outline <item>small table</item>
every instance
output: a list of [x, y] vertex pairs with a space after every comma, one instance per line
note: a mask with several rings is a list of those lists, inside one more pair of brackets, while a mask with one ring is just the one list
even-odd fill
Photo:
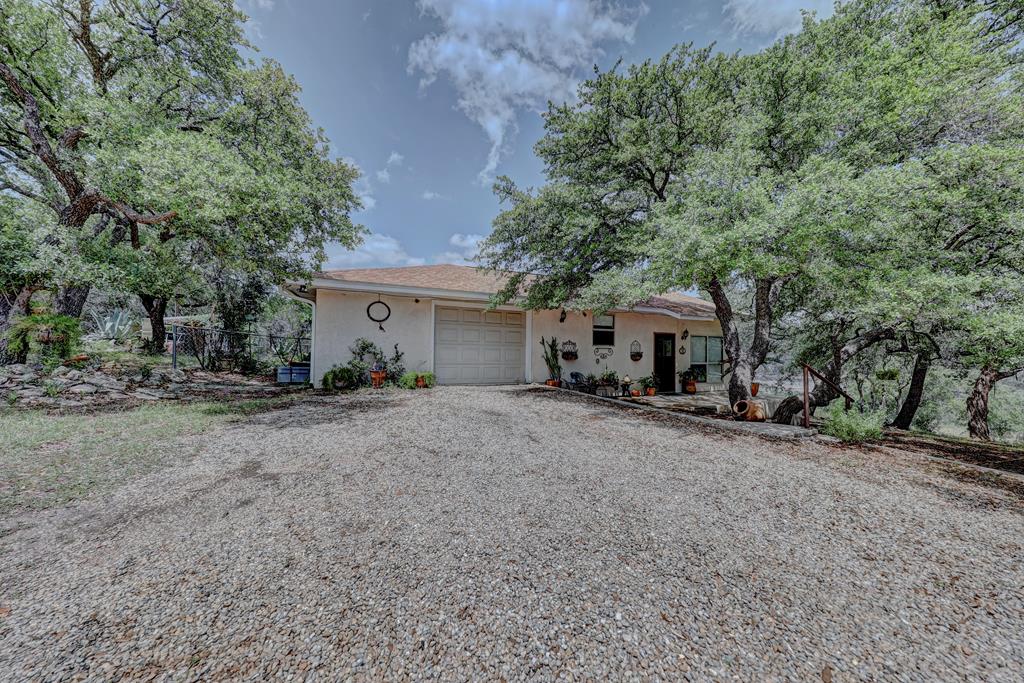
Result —
[[627, 397], [631, 396], [630, 389], [632, 383], [622, 382], [620, 384], [621, 394], [619, 394], [623, 397]]

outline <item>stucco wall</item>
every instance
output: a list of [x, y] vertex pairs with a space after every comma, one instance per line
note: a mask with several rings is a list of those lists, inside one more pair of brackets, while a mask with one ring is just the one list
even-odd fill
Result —
[[[396, 342], [404, 353], [406, 369], [426, 371], [433, 368], [432, 299], [383, 295], [379, 298], [391, 307], [391, 315], [382, 332], [366, 315], [366, 307], [378, 298], [376, 294], [319, 289], [316, 294], [316, 323], [314, 332], [313, 381], [317, 386], [323, 374], [334, 365], [346, 363], [350, 357], [348, 349], [357, 338], [366, 337], [390, 354]], [[572, 371], [599, 374], [607, 367], [622, 376], [628, 374], [635, 379], [653, 373], [654, 332], [676, 334], [676, 371], [689, 367], [690, 355], [689, 340], [680, 340], [684, 328], [692, 335], [719, 335], [720, 327], [717, 321], [681, 321], [669, 316], [637, 313], [616, 313], [614, 354], [598, 363], [592, 350], [592, 314], [568, 313], [564, 323], [559, 322], [560, 310], [534, 312], [528, 315], [526, 353], [533, 381], [542, 381], [548, 377], [539, 343], [541, 336], [556, 336], [560, 342], [571, 339], [579, 345], [578, 361], [562, 361], [564, 376]], [[630, 360], [630, 345], [634, 339], [640, 342], [644, 356], [639, 362]], [[436, 305], [467, 305], [483, 307], [482, 303], [438, 300]], [[680, 344], [686, 348], [686, 354], [678, 354]]]
[[[568, 339], [577, 343], [579, 359], [575, 361], [562, 361], [563, 376], [568, 378], [570, 372], [600, 375], [606, 368], [614, 371], [621, 377], [628, 375], [634, 380], [654, 372], [654, 333], [673, 333], [676, 337], [676, 372], [687, 369], [690, 363], [690, 339], [683, 340], [679, 337], [685, 329], [692, 335], [719, 336], [721, 328], [718, 321], [681, 320], [668, 316], [643, 313], [615, 313], [615, 342], [612, 355], [603, 361], [595, 358], [592, 340], [593, 319], [591, 314], [568, 312], [565, 322], [559, 323], [560, 310], [534, 312], [533, 322], [533, 379], [540, 382], [548, 376], [539, 342], [541, 337], [555, 336], [560, 344]], [[634, 362], [630, 357], [630, 345], [634, 340], [639, 341], [643, 355], [642, 360]], [[685, 348], [686, 354], [679, 354], [680, 345]]]
[[313, 383], [318, 386], [323, 374], [334, 365], [347, 363], [351, 356], [348, 349], [357, 338], [364, 337], [377, 344], [389, 356], [395, 343], [399, 344], [399, 349], [405, 353], [406, 369], [427, 371], [432, 368], [431, 347], [431, 300], [400, 297], [382, 295], [379, 299], [391, 307], [391, 317], [383, 323], [384, 333], [366, 314], [367, 306], [378, 299], [376, 294], [322, 290], [317, 290], [313, 366], [314, 372]]

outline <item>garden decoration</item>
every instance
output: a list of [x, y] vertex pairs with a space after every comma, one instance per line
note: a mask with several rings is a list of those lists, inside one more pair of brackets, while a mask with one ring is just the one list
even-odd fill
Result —
[[573, 340], [567, 340], [561, 344], [561, 356], [563, 360], [570, 361], [574, 361], [578, 359], [578, 346]]
[[635, 362], [641, 360], [643, 356], [642, 348], [640, 343], [638, 340], [634, 340], [630, 346], [630, 359]]
[[767, 418], [767, 411], [765, 406], [762, 402], [750, 400], [740, 400], [732, 407], [736, 415], [737, 419], [752, 422], [764, 422]]
[[633, 382], [629, 375], [625, 375], [622, 379], [620, 386], [621, 390], [621, 395], [625, 397], [631, 395], [631, 386]]
[[614, 349], [611, 347], [594, 347], [593, 351], [596, 358], [596, 364], [600, 364], [602, 360], [605, 360], [610, 357], [614, 354]]
[[391, 312], [391, 308], [378, 297], [378, 300], [367, 305], [367, 315], [370, 320], [377, 323], [380, 331], [384, 332], [383, 322], [389, 319]]

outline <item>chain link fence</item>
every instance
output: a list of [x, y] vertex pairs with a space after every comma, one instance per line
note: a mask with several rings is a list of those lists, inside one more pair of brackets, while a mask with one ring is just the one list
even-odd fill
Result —
[[189, 325], [171, 325], [169, 341], [173, 367], [177, 369], [179, 364], [194, 363], [204, 370], [213, 371], [229, 370], [250, 374], [263, 374], [272, 372], [274, 367], [308, 363], [310, 359], [311, 340], [307, 337], [295, 336], [280, 336]]

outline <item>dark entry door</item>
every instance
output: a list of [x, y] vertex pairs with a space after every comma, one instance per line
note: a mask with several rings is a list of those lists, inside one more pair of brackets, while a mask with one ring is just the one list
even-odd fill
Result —
[[654, 333], [654, 375], [659, 392], [674, 392], [676, 387], [675, 364], [675, 335], [667, 333]]

